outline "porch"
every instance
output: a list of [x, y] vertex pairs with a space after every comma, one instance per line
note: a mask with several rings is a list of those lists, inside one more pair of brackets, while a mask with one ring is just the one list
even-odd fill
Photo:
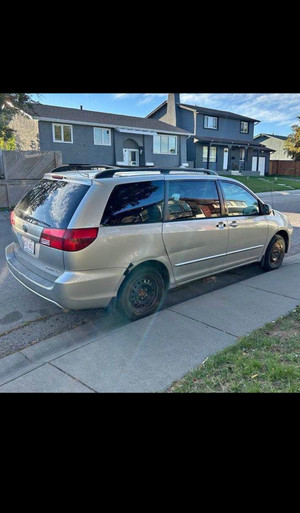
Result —
[[195, 167], [204, 167], [215, 171], [221, 174], [235, 175], [235, 174], [255, 176], [263, 176], [269, 172], [269, 162], [271, 150], [262, 145], [251, 143], [247, 143], [239, 141], [216, 141], [212, 140], [194, 139], [195, 147]]

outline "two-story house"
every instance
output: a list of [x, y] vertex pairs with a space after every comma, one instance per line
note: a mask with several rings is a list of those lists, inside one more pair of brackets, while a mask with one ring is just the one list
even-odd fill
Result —
[[246, 174], [264, 175], [268, 172], [271, 149], [254, 140], [254, 125], [260, 121], [234, 113], [181, 103], [179, 93], [170, 93], [167, 100], [160, 105], [148, 115], [148, 119], [157, 119], [192, 133], [191, 137], [187, 139], [187, 159], [191, 167], [212, 169], [220, 173], [239, 172]]
[[149, 166], [176, 167], [187, 165], [186, 140], [191, 134], [185, 130], [157, 119], [128, 116], [92, 111], [39, 104], [34, 104], [29, 116], [16, 115], [9, 126], [14, 129], [18, 150], [61, 151], [63, 164], [111, 165], [120, 166]]

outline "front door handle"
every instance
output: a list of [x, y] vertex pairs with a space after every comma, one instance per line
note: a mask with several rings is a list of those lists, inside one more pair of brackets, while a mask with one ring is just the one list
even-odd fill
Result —
[[237, 227], [238, 225], [239, 224], [235, 221], [234, 220], [231, 224], [230, 222], [230, 226], [233, 227]]
[[217, 228], [222, 229], [226, 227], [226, 223], [222, 222], [219, 222], [216, 226]]

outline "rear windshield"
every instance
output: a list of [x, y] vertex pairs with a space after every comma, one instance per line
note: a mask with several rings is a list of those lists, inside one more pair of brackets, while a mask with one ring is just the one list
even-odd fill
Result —
[[15, 215], [30, 222], [54, 228], [59, 228], [64, 229], [68, 227], [70, 221], [81, 201], [89, 189], [88, 185], [76, 184], [62, 181], [42, 180], [33, 187], [22, 199], [15, 208]]

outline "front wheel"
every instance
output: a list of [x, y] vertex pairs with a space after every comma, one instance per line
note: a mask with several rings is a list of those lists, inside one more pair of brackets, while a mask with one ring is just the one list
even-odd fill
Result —
[[286, 245], [285, 240], [279, 235], [275, 235], [271, 241], [266, 251], [264, 261], [262, 265], [262, 268], [268, 271], [278, 269], [281, 265], [285, 255]]
[[142, 267], [131, 272], [121, 287], [117, 302], [117, 306], [118, 310], [131, 320], [136, 320], [152, 314], [157, 311], [162, 304], [166, 294], [166, 288], [164, 280], [160, 272], [152, 267]]

